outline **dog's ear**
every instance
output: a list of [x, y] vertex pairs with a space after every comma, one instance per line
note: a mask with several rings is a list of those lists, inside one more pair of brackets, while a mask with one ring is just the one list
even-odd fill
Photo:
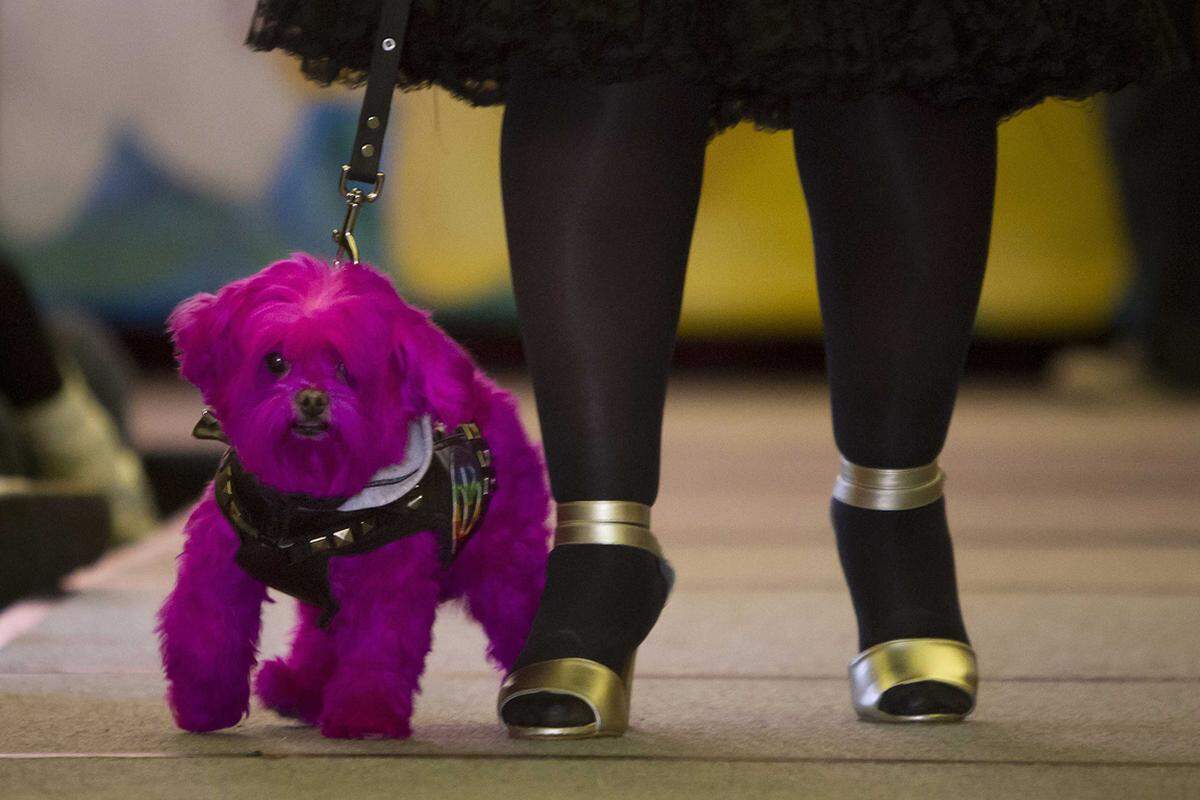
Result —
[[414, 413], [429, 413], [451, 428], [462, 422], [470, 421], [474, 412], [475, 368], [468, 355], [421, 310], [408, 308], [395, 328], [393, 347], [403, 378], [400, 391], [407, 408]]
[[176, 357], [180, 365], [180, 371], [184, 378], [205, 392], [215, 383], [220, 356], [217, 351], [220, 346], [224, 325], [218, 310], [218, 297], [212, 294], [200, 293], [180, 303], [167, 318], [167, 327], [174, 345]]

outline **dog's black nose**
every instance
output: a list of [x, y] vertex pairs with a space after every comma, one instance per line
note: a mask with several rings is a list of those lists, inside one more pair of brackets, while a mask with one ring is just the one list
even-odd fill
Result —
[[329, 404], [328, 395], [323, 391], [311, 388], [307, 388], [298, 392], [295, 398], [296, 405], [300, 412], [307, 418], [314, 419], [320, 417], [327, 411]]

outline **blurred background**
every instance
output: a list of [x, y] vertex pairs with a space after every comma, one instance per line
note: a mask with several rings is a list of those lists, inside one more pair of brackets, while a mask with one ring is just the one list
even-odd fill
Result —
[[[0, 236], [40, 301], [50, 308], [77, 307], [112, 324], [128, 339], [161, 337], [163, 317], [181, 298], [240, 276], [295, 249], [330, 255], [329, 229], [341, 220], [342, 202], [334, 190], [338, 168], [350, 151], [360, 94], [340, 87], [322, 88], [300, 80], [296, 62], [277, 54], [255, 54], [242, 47], [247, 4], [228, 2], [177, 3], [168, 14], [149, 13], [157, 4], [100, 0], [85, 5], [5, 1], [3, 23]], [[997, 210], [988, 278], [979, 319], [979, 337], [990, 342], [1040, 344], [1094, 339], [1108, 333], [1131, 278], [1131, 252], [1104, 133], [1103, 104], [1048, 103], [1003, 125]], [[455, 327], [492, 328], [499, 338], [516, 333], [500, 210], [497, 151], [501, 109], [473, 109], [436, 90], [401, 95], [388, 149], [388, 183], [382, 201], [362, 217], [367, 256], [392, 272], [402, 292]], [[815, 341], [820, 331], [807, 220], [787, 134], [765, 136], [745, 126], [715, 140], [710, 150], [681, 326], [683, 342]]]

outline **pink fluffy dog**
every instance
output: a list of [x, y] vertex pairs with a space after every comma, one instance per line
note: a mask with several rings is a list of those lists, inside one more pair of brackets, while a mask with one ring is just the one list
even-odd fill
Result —
[[[299, 253], [250, 277], [183, 302], [168, 320], [184, 377], [199, 388], [247, 471], [277, 490], [340, 498], [358, 493], [378, 470], [399, 461], [405, 452], [409, 419], [428, 413], [451, 429], [461, 422], [475, 421], [491, 448], [497, 484], [484, 520], [447, 568], [442, 566], [431, 531], [405, 537], [363, 554], [330, 557], [328, 582], [339, 609], [326, 628], [318, 627], [318, 609], [301, 603], [291, 654], [263, 664], [253, 687], [264, 704], [281, 714], [318, 726], [326, 737], [408, 737], [413, 701], [431, 644], [431, 629], [439, 602], [459, 597], [486, 633], [490, 659], [507, 671], [525, 643], [543, 583], [547, 551], [549, 498], [541, 452], [525, 437], [513, 398], [485, 377], [462, 349], [433, 324], [427, 314], [405, 304], [384, 277], [364, 265], [331, 266]], [[211, 485], [187, 521], [176, 586], [158, 614], [169, 705], [180, 728], [207, 732], [237, 724], [247, 712], [266, 588], [234, 563], [240, 539], [217, 505]], [[319, 437], [303, 427], [296, 395], [307, 388], [328, 394], [327, 426]], [[289, 365], [280, 375], [278, 355]]]

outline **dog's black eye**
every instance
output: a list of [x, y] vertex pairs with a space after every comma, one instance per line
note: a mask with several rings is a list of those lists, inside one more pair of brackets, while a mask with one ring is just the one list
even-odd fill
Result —
[[287, 372], [289, 366], [287, 361], [277, 352], [272, 352], [265, 357], [265, 363], [270, 372], [275, 375], [281, 376]]

